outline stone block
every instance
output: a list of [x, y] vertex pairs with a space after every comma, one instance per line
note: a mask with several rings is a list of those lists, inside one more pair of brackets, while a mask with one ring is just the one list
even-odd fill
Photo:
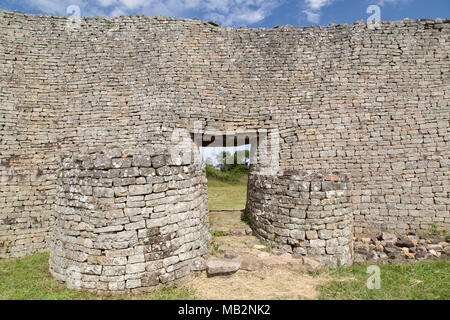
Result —
[[145, 184], [141, 185], [130, 185], [128, 188], [130, 197], [131, 196], [142, 195], [146, 195], [152, 193], [152, 185], [150, 184]]

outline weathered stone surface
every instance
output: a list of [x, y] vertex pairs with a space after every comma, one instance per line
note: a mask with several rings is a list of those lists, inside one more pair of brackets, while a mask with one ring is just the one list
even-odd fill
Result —
[[151, 158], [149, 155], [134, 155], [132, 159], [132, 162], [133, 166], [138, 167], [152, 167]]
[[[61, 171], [61, 176], [73, 176], [69, 188], [57, 194], [56, 200], [59, 204], [55, 211], [56, 222], [50, 261], [50, 270], [54, 276], [72, 286], [74, 281], [68, 275], [76, 274], [80, 278], [75, 280], [77, 287], [92, 290], [131, 291], [172, 281], [185, 277], [192, 271], [205, 270], [205, 262], [203, 257], [207, 252], [206, 247], [210, 236], [207, 227], [207, 207], [202, 204], [206, 196], [206, 180], [199, 179], [204, 173], [204, 164], [189, 164], [177, 166], [175, 170], [168, 170], [168, 179], [177, 179], [177, 190], [181, 195], [177, 198], [158, 189], [158, 195], [154, 197], [152, 184], [148, 184], [135, 165], [149, 165], [148, 158], [167, 155], [167, 150], [147, 148], [148, 156], [140, 155], [139, 161], [130, 161], [138, 158], [132, 155], [139, 150], [125, 150], [117, 154], [110, 167], [105, 165], [103, 159], [97, 168], [87, 169], [82, 173], [76, 169], [78, 154], [73, 154], [64, 160], [65, 166]], [[84, 160], [88, 162], [105, 156], [104, 151], [95, 149], [83, 156]], [[90, 186], [93, 191], [89, 198], [79, 197], [79, 191]], [[65, 271], [75, 263], [83, 263], [82, 268], [74, 268], [70, 274]], [[66, 188], [67, 182], [64, 178], [58, 181], [60, 189]], [[196, 178], [198, 190], [192, 190], [192, 183], [186, 183]], [[129, 178], [130, 172], [139, 172], [138, 176]], [[96, 179], [92, 179], [89, 170], [95, 171]], [[98, 276], [100, 281], [92, 281], [92, 275]], [[125, 179], [126, 183], [114, 183], [120, 179]], [[180, 176], [177, 170], [185, 171], [184, 175]], [[176, 232], [179, 237], [171, 242]], [[118, 180], [110, 180], [112, 175]]]
[[314, 271], [319, 269], [325, 266], [315, 259], [310, 257], [303, 257], [303, 264], [309, 272], [310, 271]]
[[98, 187], [94, 187], [93, 190], [93, 195], [98, 198], [110, 198], [114, 197], [114, 190], [110, 188]]
[[206, 263], [206, 267], [207, 275], [209, 276], [226, 275], [234, 273], [239, 270], [241, 262], [238, 260], [222, 259], [214, 257], [211, 257], [207, 259]]
[[[317, 256], [322, 256], [326, 261], [330, 257], [339, 257], [339, 259], [330, 259], [335, 263], [342, 261], [350, 265], [352, 260], [351, 235], [351, 213], [349, 200], [340, 183], [348, 180], [347, 176], [335, 171], [319, 170], [312, 174], [291, 170], [283, 175], [267, 176], [259, 174], [254, 176], [250, 175], [247, 207], [246, 210], [256, 235], [266, 239], [270, 245], [281, 248], [285, 252], [291, 252]], [[286, 197], [286, 185], [288, 190], [312, 190], [295, 193], [289, 193]], [[320, 192], [325, 182], [327, 191]], [[321, 181], [327, 178], [337, 181]], [[275, 221], [273, 225], [265, 221]], [[306, 189], [300, 186], [312, 186]], [[276, 211], [271, 208], [278, 208]]]
[[256, 257], [252, 256], [244, 256], [239, 258], [240, 260], [240, 268], [241, 270], [250, 271], [256, 271], [261, 269], [262, 268], [262, 264], [261, 260]]
[[195, 259], [194, 260], [192, 264], [191, 269], [194, 271], [201, 271], [206, 269], [206, 260], [204, 258], [200, 257], [199, 257]]
[[163, 156], [156, 156], [152, 158], [152, 166], [156, 169], [157, 169], [164, 166], [166, 162], [165, 161], [165, 157]]
[[129, 194], [130, 196], [141, 195], [146, 195], [152, 193], [152, 185], [150, 184], [146, 184], [142, 185], [130, 185], [129, 188]]
[[381, 239], [387, 241], [393, 241], [397, 240], [397, 236], [396, 235], [391, 233], [383, 232], [381, 235]]
[[237, 258], [237, 254], [235, 252], [231, 251], [229, 251], [229, 250], [224, 253], [224, 258], [229, 259], [233, 259]]
[[401, 247], [407, 247], [409, 248], [414, 247], [414, 243], [410, 238], [403, 236], [398, 239], [396, 243], [396, 246]]
[[[383, 238], [387, 241], [378, 241], [377, 238], [367, 238], [371, 241], [362, 242], [360, 239], [354, 243], [355, 262], [363, 263], [367, 261], [372, 263], [403, 262], [410, 260], [422, 260], [434, 258], [446, 258], [444, 253], [448, 243], [438, 240], [444, 240], [445, 238], [439, 236], [420, 234], [410, 232], [408, 236], [402, 235], [398, 236], [394, 234], [384, 235], [379, 235], [379, 239]], [[412, 237], [418, 237], [419, 239]]]
[[117, 158], [116, 159], [112, 159], [112, 168], [126, 168], [131, 167], [132, 158]]
[[[190, 162], [196, 149], [183, 150], [183, 146], [191, 144], [192, 133], [218, 132], [216, 142], [237, 132], [257, 133], [258, 149], [249, 179], [249, 214], [256, 236], [288, 251], [351, 262], [351, 238], [384, 231], [404, 235], [410, 231], [449, 230], [448, 178], [449, 174], [448, 105], [448, 77], [438, 70], [449, 70], [449, 20], [381, 22], [375, 30], [369, 30], [363, 22], [324, 28], [298, 27], [263, 29], [221, 27], [209, 30], [202, 21], [161, 17], [83, 18], [78, 30], [70, 29], [67, 17], [28, 15], [0, 10], [1, 65], [0, 135], [0, 258], [16, 256], [48, 249], [48, 243], [68, 243], [67, 248], [55, 248], [51, 260], [53, 274], [65, 275], [70, 262], [60, 250], [79, 251], [67, 254], [74, 259], [83, 259], [82, 249], [92, 256], [111, 250], [145, 250], [146, 262], [179, 256], [173, 271], [158, 273], [158, 280], [166, 282], [185, 275], [189, 261], [195, 259], [189, 252], [173, 253], [166, 247], [167, 241], [178, 250], [182, 241], [163, 230], [180, 233], [198, 249], [204, 246], [207, 230], [200, 225], [205, 214], [206, 195], [203, 169]], [[103, 274], [97, 289], [131, 290], [139, 282], [126, 278], [119, 268], [115, 279]], [[113, 188], [148, 184], [157, 187], [141, 201], [124, 191]], [[118, 225], [127, 226], [128, 230], [97, 233], [93, 230]], [[177, 162], [158, 148], [190, 156]], [[439, 239], [429, 238], [412, 245], [439, 244]], [[92, 281], [85, 281], [86, 288], [92, 289]], [[121, 27], [110, 33], [114, 24]]]
[[449, 257], [450, 255], [450, 246], [446, 246], [448, 247], [445, 247], [444, 251]]

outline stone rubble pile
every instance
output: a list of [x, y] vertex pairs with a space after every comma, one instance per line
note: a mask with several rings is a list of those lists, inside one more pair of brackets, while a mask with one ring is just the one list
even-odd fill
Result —
[[406, 235], [397, 235], [390, 233], [384, 232], [376, 236], [370, 237], [354, 238], [354, 262], [386, 263], [389, 262], [404, 262], [416, 260], [421, 261], [431, 259], [436, 259], [441, 258], [446, 259], [450, 257], [450, 236], [437, 235], [411, 232]]
[[[376, 237], [366, 237], [360, 238], [354, 237], [355, 254], [354, 255], [354, 263], [375, 264], [398, 263], [403, 263], [415, 261], [426, 261], [450, 258], [450, 237], [448, 236], [413, 233], [406, 235], [397, 235], [390, 233], [384, 232]], [[322, 256], [305, 256], [295, 253], [291, 254], [287, 253], [282, 250], [274, 248], [269, 253], [263, 252], [256, 253], [250, 250], [237, 249], [237, 252], [228, 250], [221, 256], [211, 256], [206, 261], [206, 271], [208, 276], [230, 275], [240, 270], [245, 271], [252, 272], [276, 266], [287, 266], [295, 267], [300, 270], [309, 271], [315, 271], [330, 266], [329, 261]], [[266, 248], [265, 246], [255, 245], [254, 248], [259, 249]]]

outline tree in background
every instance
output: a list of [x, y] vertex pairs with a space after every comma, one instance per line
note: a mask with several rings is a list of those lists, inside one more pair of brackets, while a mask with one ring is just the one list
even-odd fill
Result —
[[209, 166], [214, 167], [214, 163], [212, 158], [211, 157], [207, 157], [205, 161], [205, 164]]
[[225, 172], [233, 171], [236, 172], [244, 172], [242, 173], [248, 172], [249, 163], [250, 157], [250, 150], [241, 150], [237, 151], [233, 154], [227, 151], [227, 152], [223, 151], [217, 155], [217, 160], [220, 167], [220, 171]]
[[207, 163], [211, 163], [211, 158], [205, 160], [206, 164], [206, 175], [208, 179], [229, 183], [231, 184], [246, 183], [246, 178], [248, 174], [250, 162], [250, 154], [249, 150], [241, 150], [243, 151], [238, 151], [232, 154], [232, 153], [223, 151], [216, 156], [216, 160], [217, 164], [216, 169], [211, 165]]

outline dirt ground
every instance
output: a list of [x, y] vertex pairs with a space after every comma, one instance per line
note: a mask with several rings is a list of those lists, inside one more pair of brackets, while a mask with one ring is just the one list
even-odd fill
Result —
[[237, 273], [227, 276], [207, 277], [205, 273], [189, 282], [187, 286], [195, 291], [198, 298], [209, 300], [209, 299], [218, 300], [224, 299], [229, 300], [272, 300], [285, 299], [289, 300], [306, 299], [316, 299], [318, 295], [318, 291], [314, 288], [329, 281], [326, 278], [309, 276], [292, 269], [278, 266], [279, 267], [264, 267], [260, 270], [251, 272], [245, 271], [238, 271]]
[[313, 276], [307, 273], [301, 260], [292, 257], [288, 254], [281, 254], [273, 251], [252, 235], [247, 224], [241, 221], [241, 211], [215, 211], [210, 213], [211, 228], [218, 250], [211, 250], [212, 255], [223, 258], [225, 253], [236, 255], [236, 259], [244, 259], [251, 262], [253, 266], [256, 266], [254, 271], [240, 270], [231, 275], [208, 277], [205, 272], [189, 279], [185, 285], [196, 292], [198, 299], [257, 300], [296, 299], [316, 299], [319, 294], [315, 287], [324, 284], [331, 280], [327, 275]]

